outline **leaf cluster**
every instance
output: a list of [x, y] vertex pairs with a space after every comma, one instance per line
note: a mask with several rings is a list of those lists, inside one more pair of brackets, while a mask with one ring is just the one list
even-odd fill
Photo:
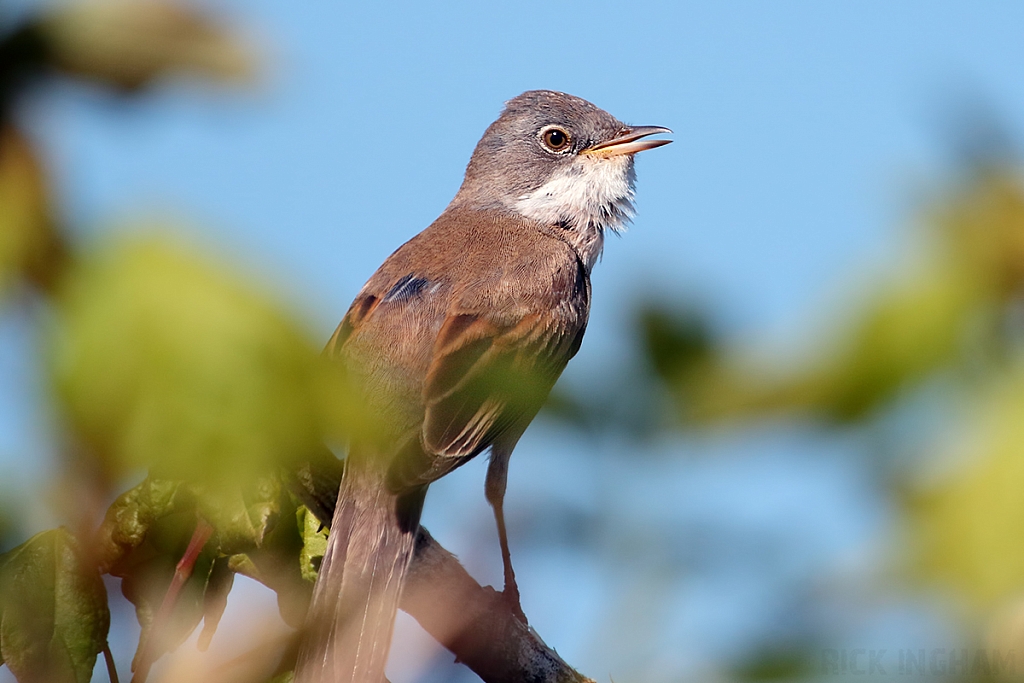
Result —
[[[143, 631], [133, 668], [142, 671], [204, 622], [201, 644], [208, 646], [238, 572], [274, 588], [286, 623], [300, 625], [326, 541], [318, 521], [283, 487], [282, 473], [298, 471], [302, 460], [373, 422], [359, 412], [341, 370], [323, 360], [305, 328], [276, 299], [246, 277], [152, 225], [81, 248], [56, 210], [51, 180], [33, 143], [18, 128], [14, 114], [23, 93], [71, 77], [120, 93], [138, 92], [172, 76], [186, 75], [225, 83], [251, 77], [254, 63], [245, 44], [197, 10], [169, 2], [93, 0], [50, 8], [17, 27], [0, 28], [0, 306], [34, 302], [25, 311], [37, 316], [51, 394], [64, 432], [66, 470], [80, 474], [63, 496], [73, 527], [42, 532], [0, 557], [0, 657], [20, 681], [89, 681], [99, 652], [106, 650], [110, 616], [103, 574], [119, 578], [122, 592], [134, 605]], [[150, 473], [144, 481], [116, 498], [100, 520], [84, 501], [110, 500], [120, 483]], [[210, 532], [186, 567], [181, 561], [202, 529]], [[177, 582], [170, 610], [163, 605]]]

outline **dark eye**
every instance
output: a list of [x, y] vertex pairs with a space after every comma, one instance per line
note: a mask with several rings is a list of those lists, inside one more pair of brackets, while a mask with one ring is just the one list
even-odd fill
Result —
[[567, 148], [570, 142], [570, 136], [564, 129], [553, 127], [546, 130], [542, 133], [542, 139], [545, 145], [553, 151], [562, 151]]

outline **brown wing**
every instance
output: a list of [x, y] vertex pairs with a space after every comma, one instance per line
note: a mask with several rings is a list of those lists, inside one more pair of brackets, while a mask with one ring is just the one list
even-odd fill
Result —
[[565, 365], [578, 349], [583, 333], [583, 325], [536, 313], [525, 316], [516, 325], [500, 326], [482, 315], [464, 314], [448, 317], [436, 340], [434, 356], [424, 385], [425, 415], [422, 433], [423, 446], [430, 453], [455, 458], [472, 457], [486, 448], [508, 429], [525, 426], [540, 408]]

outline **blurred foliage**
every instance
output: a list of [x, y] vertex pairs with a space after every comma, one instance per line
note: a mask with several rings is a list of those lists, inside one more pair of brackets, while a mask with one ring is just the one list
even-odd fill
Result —
[[957, 439], [937, 448], [939, 459], [953, 461], [946, 471], [929, 483], [906, 490], [904, 497], [913, 531], [912, 537], [919, 546], [919, 568], [926, 576], [935, 577], [955, 588], [982, 608], [992, 610], [1020, 595], [1024, 586], [1024, 544], [1017, 540], [1024, 537], [1024, 500], [1020, 494], [1024, 482], [1024, 353], [1020, 353], [1004, 375], [979, 388], [966, 405], [964, 424]]
[[682, 381], [695, 365], [706, 361], [714, 350], [716, 341], [703, 318], [695, 312], [666, 310], [666, 306], [658, 307], [648, 305], [640, 311], [638, 318], [639, 331], [643, 339], [647, 357], [651, 366], [658, 376], [673, 381]]
[[809, 656], [807, 652], [796, 648], [790, 649], [779, 648], [757, 652], [743, 662], [731, 672], [735, 680], [752, 682], [765, 681], [783, 681], [798, 680], [809, 678], [815, 672], [816, 664]]
[[[133, 668], [142, 681], [153, 660], [182, 642], [202, 620], [201, 648], [209, 645], [237, 572], [262, 582], [277, 591], [283, 619], [297, 628], [302, 623], [325, 544], [319, 522], [288, 493], [282, 481], [325, 442], [338, 442], [375, 423], [358, 409], [339, 367], [322, 359], [306, 331], [274, 298], [228, 267], [150, 229], [147, 237], [115, 237], [80, 252], [52, 207], [50, 180], [31, 141], [17, 129], [16, 107], [19, 95], [60, 73], [130, 93], [175, 73], [226, 82], [253, 77], [253, 61], [245, 45], [195, 8], [147, 1], [92, 1], [52, 6], [20, 26], [0, 28], [0, 298], [11, 303], [19, 293], [33, 293], [46, 301], [46, 315], [40, 319], [53, 398], [65, 432], [65, 459], [74, 475], [63, 492], [77, 528], [46, 531], [0, 557], [0, 657], [20, 681], [89, 681], [98, 653], [106, 647], [109, 613], [101, 573], [120, 578], [122, 592], [135, 606], [142, 633]], [[115, 483], [148, 471], [148, 479], [116, 498], [95, 531], [92, 507], [75, 508], [84, 501], [111, 500]], [[198, 554], [186, 559], [198, 538]]]
[[250, 80], [254, 75], [254, 63], [249, 47], [219, 27], [206, 15], [182, 5], [150, 0], [90, 0], [61, 8], [43, 17], [36, 26], [49, 51], [50, 63], [64, 72], [130, 90], [144, 86], [162, 75], [184, 72], [217, 80]]
[[280, 465], [291, 469], [325, 440], [339, 440], [345, 402], [336, 366], [320, 359], [305, 332], [261, 295], [225, 273], [225, 267], [206, 263], [181, 249], [156, 240], [116, 243], [79, 259], [67, 272], [57, 295], [57, 319], [50, 332], [51, 366], [58, 396], [71, 424], [101, 462], [118, 476], [144, 466], [162, 477], [200, 480], [211, 486], [246, 485]]
[[195, 76], [222, 82], [244, 82], [254, 79], [256, 67], [250, 46], [233, 34], [223, 29], [205, 13], [178, 3], [155, 0], [86, 0], [77, 2], [57, 4], [20, 26], [0, 30], [0, 114], [5, 113], [20, 89], [44, 79], [52, 73], [61, 73], [124, 91], [133, 91], [173, 75]]
[[[801, 410], [841, 424], [862, 420], [938, 372], [951, 372], [964, 379], [980, 371], [999, 372], [1005, 363], [1004, 350], [1016, 341], [1007, 335], [1005, 321], [1021, 298], [1024, 272], [1024, 191], [1015, 175], [996, 169], [983, 169], [951, 198], [925, 216], [921, 248], [901, 269], [871, 288], [843, 315], [839, 326], [809, 358], [778, 359], [760, 350], [749, 357], [721, 350], [688, 367], [681, 376], [667, 371], [665, 342], [647, 334], [647, 350], [661, 376], [675, 390], [683, 419], [695, 423], [735, 420]], [[674, 346], [676, 356], [690, 358], [693, 352], [686, 342]]]
[[[713, 338], [694, 334], [702, 326], [665, 308], [645, 313], [638, 329], [650, 369], [671, 398], [676, 427], [741, 426], [757, 421], [793, 417], [817, 419], [825, 429], [872, 429], [923, 392], [942, 391], [950, 411], [931, 423], [936, 430], [910, 438], [914, 467], [888, 471], [891, 494], [904, 515], [909, 581], [942, 586], [965, 599], [978, 623], [992, 622], [1024, 592], [1024, 450], [1024, 184], [1012, 168], [991, 164], [973, 169], [920, 213], [915, 251], [895, 273], [875, 278], [863, 291], [843, 298], [854, 303], [835, 307], [828, 317], [837, 324], [799, 354], [774, 348], [733, 348]], [[772, 668], [772, 657], [751, 666]]]
[[0, 297], [22, 276], [37, 284], [45, 286], [53, 282], [62, 249], [50, 213], [45, 176], [31, 145], [14, 127], [0, 122], [0, 204], [4, 209], [0, 214]]
[[6, 550], [16, 543], [17, 531], [15, 510], [8, 499], [10, 495], [9, 491], [4, 491], [0, 490], [0, 551]]

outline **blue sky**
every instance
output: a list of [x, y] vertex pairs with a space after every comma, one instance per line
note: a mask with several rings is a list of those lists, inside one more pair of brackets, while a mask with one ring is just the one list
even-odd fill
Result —
[[180, 214], [214, 239], [295, 281], [300, 298], [319, 292], [311, 312], [330, 326], [366, 277], [392, 249], [434, 219], [457, 189], [466, 160], [481, 132], [510, 97], [530, 87], [559, 89], [588, 98], [628, 122], [667, 125], [676, 130], [675, 145], [640, 158], [639, 219], [626, 239], [611, 242], [595, 280], [598, 312], [619, 292], [642, 290], [652, 278], [718, 298], [741, 327], [764, 325], [802, 308], [837, 272], [883, 253], [918, 187], [948, 160], [947, 109], [978, 93], [1009, 118], [1024, 102], [1024, 87], [1016, 73], [1023, 9], [1010, 5], [860, 3], [844, 8], [805, 3], [727, 3], [643, 5], [536, 3], [491, 7], [473, 2], [442, 9], [420, 5], [291, 8], [273, 2], [217, 2], [224, 17], [241, 21], [266, 58], [268, 78], [256, 92], [206, 94], [167, 88], [117, 110], [96, 94], [79, 92], [47, 97], [30, 114], [32, 125], [50, 140], [71, 213], [92, 226], [141, 211]]
[[[666, 300], [695, 301], [711, 311], [720, 326], [740, 339], [807, 334], [808, 311], [822, 311], [867, 266], [893, 262], [908, 241], [906, 227], [917, 201], [954, 167], [952, 125], [965, 102], [979, 102], [1003, 118], [1014, 133], [1024, 105], [1021, 36], [1024, 5], [1008, 2], [775, 2], [639, 3], [583, 2], [459, 3], [286, 3], [267, 0], [223, 0], [206, 5], [241, 28], [262, 54], [267, 75], [258, 87], [224, 92], [175, 83], [124, 103], [85, 87], [38, 92], [21, 113], [22, 120], [45, 145], [68, 215], [86, 240], [141, 216], [180, 224], [272, 281], [304, 312], [314, 333], [326, 340], [359, 286], [392, 250], [428, 224], [453, 197], [472, 147], [506, 100], [527, 89], [554, 88], [585, 97], [629, 123], [671, 126], [675, 144], [640, 156], [638, 218], [623, 239], [611, 239], [594, 274], [594, 317], [582, 350], [566, 374], [576, 383], [613, 367], [628, 343], [628, 304], [653, 291]], [[804, 513], [757, 503], [773, 476], [825, 512], [819, 536], [847, 533], [867, 544], [884, 511], [837, 444], [788, 446], [781, 436], [776, 459], [755, 443], [659, 445], [692, 460], [669, 468], [691, 498], [707, 504], [680, 514], [687, 524], [719, 507], [723, 525], [764, 518], [781, 531]], [[600, 575], [543, 544], [522, 561], [544, 579], [522, 570], [527, 613], [546, 613], [537, 629], [586, 672], [644, 671], [651, 681], [701, 669], [701, 662], [735, 654], [744, 633], [770, 631], [771, 608], [753, 626], [721, 616], [722, 595], [747, 585], [745, 605], [769, 600], [778, 585], [741, 577], [735, 583], [690, 584], [680, 603], [695, 624], [676, 624], [694, 653], [667, 644], [665, 660], [637, 662], [607, 653], [598, 628], [582, 629], [561, 610], [543, 606], [565, 595], [594, 620], [601, 620], [608, 576], [567, 586], [556, 577]], [[38, 396], [25, 326], [0, 319], [0, 412], [0, 468], [6, 488], [41, 476], [46, 458], [45, 429], [27, 395]], [[548, 473], [553, 440], [570, 453], [565, 462], [593, 469], [583, 446], [544, 426], [531, 432], [514, 460], [509, 506], [522, 511], [534, 495], [555, 502], [580, 472]], [[428, 500], [428, 519], [456, 530], [464, 503], [489, 524], [478, 467]], [[737, 453], [750, 451], [769, 472], [738, 477]], [[692, 464], [701, 449], [730, 452], [724, 464]], [[701, 644], [717, 617], [722, 619], [721, 651]], [[828, 562], [847, 562], [827, 543], [814, 546]], [[820, 490], [835, 492], [819, 505], [811, 501]], [[674, 510], [670, 492], [655, 499]], [[623, 497], [622, 511], [644, 496]], [[565, 486], [536, 485], [545, 476]]]

